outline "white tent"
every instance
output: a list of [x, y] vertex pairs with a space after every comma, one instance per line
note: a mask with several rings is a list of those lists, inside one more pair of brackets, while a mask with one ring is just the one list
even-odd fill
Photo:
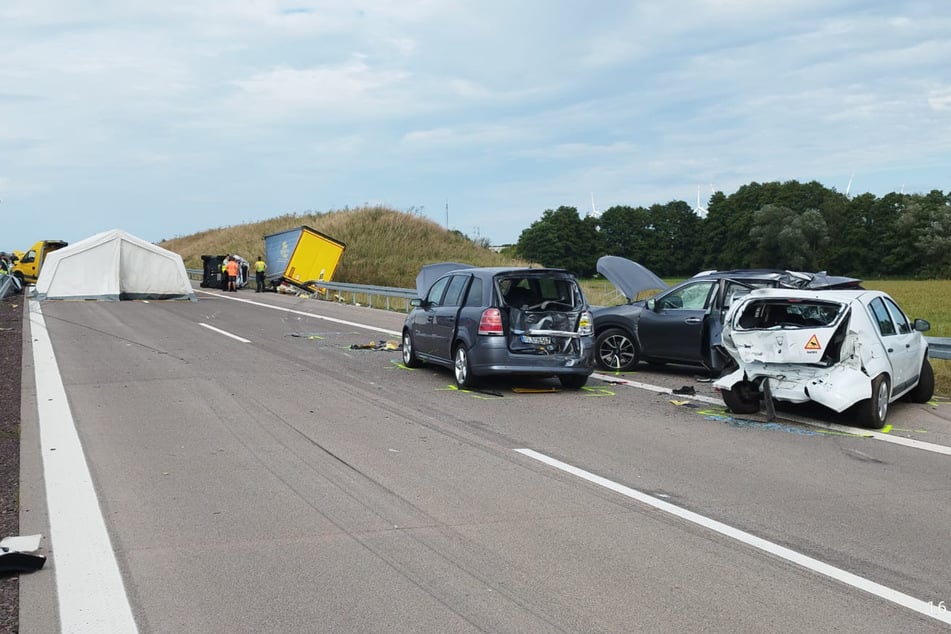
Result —
[[36, 285], [37, 299], [87, 299], [116, 301], [130, 299], [196, 299], [181, 256], [120, 230], [111, 230], [90, 237], [50, 253], [43, 264]]

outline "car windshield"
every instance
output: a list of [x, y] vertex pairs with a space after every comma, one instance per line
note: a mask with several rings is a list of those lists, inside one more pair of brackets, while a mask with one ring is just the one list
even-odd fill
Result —
[[810, 328], [833, 326], [845, 309], [845, 305], [837, 302], [788, 299], [771, 299], [765, 300], [751, 301], [744, 306], [734, 322], [739, 329], [749, 329]]

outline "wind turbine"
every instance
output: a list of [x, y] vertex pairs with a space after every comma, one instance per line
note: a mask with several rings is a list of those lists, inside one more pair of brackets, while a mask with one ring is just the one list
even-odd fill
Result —
[[700, 192], [701, 188], [699, 184], [697, 187], [697, 204], [694, 210], [697, 215], [704, 218], [707, 214], [707, 209], [701, 205], [700, 195], [701, 196]]
[[850, 190], [851, 188], [854, 177], [854, 171], [853, 171], [850, 176], [846, 190], [845, 195], [847, 199], [847, 200], [851, 200]]
[[597, 210], [595, 205], [595, 201], [593, 192], [591, 192], [591, 216], [595, 218], [599, 218], [600, 214]]

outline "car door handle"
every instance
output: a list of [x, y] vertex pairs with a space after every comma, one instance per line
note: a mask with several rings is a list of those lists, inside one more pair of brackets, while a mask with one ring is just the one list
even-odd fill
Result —
[[689, 324], [697, 324], [702, 322], [701, 318], [697, 317], [692, 317], [685, 319], [684, 323]]

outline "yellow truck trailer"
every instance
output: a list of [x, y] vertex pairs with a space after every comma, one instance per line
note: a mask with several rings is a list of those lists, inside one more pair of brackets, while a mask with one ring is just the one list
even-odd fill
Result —
[[265, 236], [265, 261], [267, 265], [266, 281], [268, 285], [276, 286], [284, 282], [309, 291], [314, 291], [321, 281], [327, 282], [331, 280], [346, 247], [344, 243], [306, 226]]

